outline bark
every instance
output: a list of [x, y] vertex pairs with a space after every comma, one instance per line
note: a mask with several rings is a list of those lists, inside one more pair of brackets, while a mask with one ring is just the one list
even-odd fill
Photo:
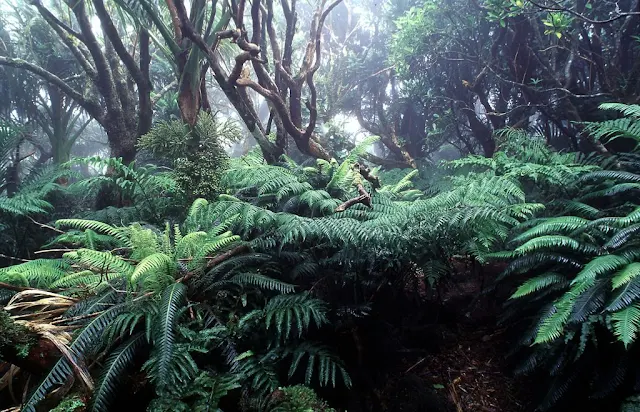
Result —
[[229, 76], [224, 69], [216, 50], [217, 40], [212, 47], [209, 47], [200, 34], [196, 32], [188, 17], [182, 0], [175, 0], [176, 8], [176, 12], [180, 20], [180, 27], [183, 35], [194, 43], [198, 47], [206, 53], [207, 61], [213, 73], [214, 78], [238, 113], [249, 131], [253, 136], [258, 144], [261, 148], [265, 158], [270, 163], [274, 163], [283, 152], [275, 145], [269, 141], [265, 134], [265, 131], [260, 122], [257, 114], [245, 90], [239, 89], [236, 85], [229, 82]]
[[[64, 0], [75, 17], [78, 29], [74, 29], [56, 17], [38, 0], [34, 0], [32, 4], [71, 52], [82, 68], [87, 78], [99, 93], [101, 99], [77, 89], [54, 74], [37, 65], [18, 59], [0, 57], [0, 64], [15, 67], [31, 72], [56, 87], [80, 106], [105, 129], [113, 156], [129, 161], [134, 159], [136, 151], [135, 145], [137, 137], [148, 132], [152, 121], [151, 83], [149, 74], [150, 60], [149, 44], [150, 40], [149, 34], [142, 28], [139, 34], [139, 61], [129, 52], [111, 18], [103, 0], [91, 0], [93, 8], [100, 21], [105, 40], [100, 43], [93, 32], [86, 6], [87, 0]], [[64, 149], [59, 151], [61, 159], [65, 157], [63, 153], [71, 148], [64, 145]]]
[[0, 359], [15, 365], [27, 371], [38, 375], [43, 373], [55, 362], [61, 357], [61, 353], [54, 344], [38, 335], [36, 332], [24, 326], [14, 322], [6, 311], [0, 309], [0, 330], [2, 330], [0, 337]]
[[396, 161], [406, 165], [412, 168], [416, 167], [414, 156], [404, 147], [400, 143], [396, 123], [398, 123], [399, 119], [388, 120], [385, 112], [384, 105], [386, 97], [386, 88], [387, 82], [384, 86], [375, 91], [375, 97], [372, 98], [371, 109], [379, 120], [379, 124], [365, 118], [362, 107], [363, 97], [357, 105], [356, 103], [355, 112], [356, 118], [361, 127], [373, 134], [380, 137], [380, 141], [385, 145], [394, 156]]
[[[314, 133], [317, 119], [316, 94], [313, 77], [320, 65], [322, 30], [327, 14], [343, 0], [335, 0], [326, 9], [320, 8], [315, 13], [300, 71], [291, 74], [290, 56], [292, 52], [291, 44], [295, 30], [295, 1], [290, 4], [283, 2], [283, 9], [287, 23], [287, 32], [283, 60], [280, 62], [280, 48], [272, 25], [273, 13], [273, 1], [267, 1], [265, 9], [260, 2], [251, 2], [251, 15], [252, 37], [249, 41], [244, 25], [244, 1], [231, 3], [237, 28], [217, 32], [218, 39], [231, 39], [241, 50], [236, 57], [234, 66], [228, 75], [223, 69], [214, 47], [209, 47], [200, 34], [196, 32], [186, 12], [183, 0], [174, 0], [182, 34], [191, 40], [206, 53], [215, 78], [229, 99], [234, 105], [252, 133], [256, 135], [256, 128], [264, 135], [265, 130], [257, 116], [247, 93], [248, 88], [255, 91], [268, 100], [274, 114], [279, 136], [277, 147], [260, 136], [257, 140], [267, 159], [275, 160], [282, 153], [287, 139], [283, 136], [283, 132], [292, 138], [301, 152], [310, 156], [329, 160], [331, 156], [321, 145]], [[266, 44], [263, 33], [269, 36], [275, 58], [276, 74], [270, 74], [265, 67], [266, 57], [260, 46]], [[302, 89], [305, 84], [309, 88], [310, 100], [307, 105], [311, 116], [306, 126], [302, 126]], [[246, 63], [250, 63], [257, 78], [257, 82], [242, 74]], [[288, 103], [286, 93], [279, 88], [284, 86], [289, 90]]]
[[360, 195], [346, 201], [340, 205], [335, 209], [335, 212], [340, 212], [344, 211], [353, 206], [357, 204], [363, 204], [368, 207], [371, 207], [371, 197], [364, 187], [358, 183], [357, 188]]

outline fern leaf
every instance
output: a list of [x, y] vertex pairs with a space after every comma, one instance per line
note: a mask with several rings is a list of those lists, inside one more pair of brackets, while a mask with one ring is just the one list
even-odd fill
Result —
[[109, 412], [112, 400], [116, 397], [116, 393], [118, 384], [118, 379], [121, 379], [124, 372], [131, 364], [136, 354], [144, 344], [146, 340], [143, 333], [138, 333], [122, 344], [107, 358], [104, 367], [92, 396], [91, 410], [98, 412]]
[[158, 355], [157, 365], [154, 371], [154, 378], [157, 383], [157, 387], [161, 390], [165, 389], [169, 383], [170, 367], [173, 355], [178, 317], [177, 316], [179, 309], [185, 304], [187, 287], [181, 283], [175, 283], [170, 286], [162, 293], [160, 306], [158, 314], [158, 324], [154, 332], [154, 342], [157, 349]]
[[155, 254], [148, 256], [138, 263], [130, 277], [130, 284], [135, 285], [141, 279], [154, 273], [160, 272], [169, 276], [172, 276], [176, 266], [174, 259], [163, 253], [155, 253]]
[[272, 278], [271, 277], [254, 273], [244, 273], [233, 276], [229, 281], [242, 285], [250, 285], [258, 287], [265, 290], [273, 290], [284, 294], [293, 293], [295, 290], [295, 286]]
[[614, 328], [614, 333], [627, 349], [635, 340], [638, 330], [640, 327], [640, 309], [636, 304], [613, 314], [611, 316]]
[[75, 229], [79, 229], [84, 230], [88, 229], [111, 236], [120, 241], [127, 246], [131, 246], [129, 240], [129, 239], [123, 231], [105, 223], [91, 220], [77, 219], [61, 219], [56, 221], [56, 225], [60, 227], [71, 227]]
[[585, 254], [597, 254], [599, 250], [591, 245], [581, 243], [567, 236], [555, 235], [547, 235], [535, 238], [528, 241], [523, 245], [517, 248], [516, 252], [524, 255], [533, 252], [540, 251], [546, 249], [554, 249], [559, 248], [568, 249], [577, 252], [581, 252]]
[[548, 287], [552, 285], [565, 282], [565, 277], [559, 274], [553, 273], [549, 273], [530, 279], [519, 287], [509, 299], [514, 299], [523, 297]]
[[640, 262], [634, 262], [627, 265], [614, 276], [612, 280], [612, 286], [614, 290], [626, 284], [636, 278], [640, 273]]
[[572, 282], [572, 286], [584, 282], [591, 282], [598, 276], [615, 271], [628, 263], [628, 260], [620, 256], [614, 255], [606, 255], [602, 256], [599, 256], [587, 263]]

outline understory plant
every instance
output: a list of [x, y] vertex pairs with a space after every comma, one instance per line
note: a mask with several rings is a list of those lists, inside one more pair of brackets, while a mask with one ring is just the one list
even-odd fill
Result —
[[[62, 258], [34, 260], [0, 270], [0, 281], [29, 288], [12, 296], [4, 309], [14, 317], [28, 320], [27, 325], [38, 330], [36, 325], [55, 324], [55, 328], [41, 338], [52, 339], [53, 332], [66, 337], [62, 357], [50, 367], [42, 380], [29, 389], [22, 410], [32, 411], [56, 389], [56, 396], [70, 388], [68, 384], [74, 376], [90, 397], [91, 410], [108, 411], [126, 392], [121, 384], [136, 365], [140, 365], [154, 393], [148, 410], [203, 410], [228, 397], [246, 405], [260, 405], [270, 393], [290, 380], [323, 386], [350, 385], [350, 379], [341, 362], [326, 346], [305, 338], [308, 331], [322, 328], [327, 322], [327, 309], [323, 302], [270, 275], [280, 271], [269, 255], [251, 252], [251, 246], [229, 231], [234, 219], [206, 225], [194, 216], [206, 201], [198, 200], [194, 204], [185, 223], [171, 227], [168, 223], [163, 230], [138, 224], [125, 227], [117, 227], [96, 221], [76, 219], [58, 220], [57, 226], [76, 229], [72, 236], [65, 233], [54, 242], [69, 248]], [[46, 303], [60, 301], [59, 307]]]
[[[501, 277], [502, 281], [520, 283], [506, 305], [506, 318], [511, 325], [523, 331], [518, 354], [521, 361], [517, 371], [525, 373], [538, 372], [549, 382], [541, 399], [540, 410], [563, 406], [562, 401], [570, 402], [571, 394], [585, 395], [593, 401], [601, 400], [609, 405], [611, 400], [638, 390], [637, 336], [640, 325], [640, 275], [640, 246], [638, 235], [640, 228], [640, 204], [637, 200], [640, 192], [640, 156], [634, 152], [616, 154], [599, 162], [600, 166], [576, 175], [566, 175], [559, 182], [564, 193], [554, 191], [555, 199], [547, 202], [547, 209], [537, 217], [518, 226], [509, 237], [507, 250], [486, 257], [507, 260], [509, 264]], [[622, 138], [640, 141], [638, 106], [603, 105], [604, 109], [618, 109], [626, 116], [622, 119], [586, 125], [589, 132], [600, 138]]]

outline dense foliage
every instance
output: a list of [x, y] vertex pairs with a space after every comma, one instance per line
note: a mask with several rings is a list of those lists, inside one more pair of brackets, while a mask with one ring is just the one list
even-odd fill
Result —
[[[640, 236], [640, 105], [640, 3], [636, 0], [607, 1], [523, 0], [282, 1], [16, 0], [0, 4], [0, 277], [0, 409], [11, 411], [212, 410], [273, 411], [447, 410], [438, 398], [463, 411], [451, 367], [447, 351], [454, 347], [489, 346], [498, 335], [499, 367], [510, 365], [517, 376], [502, 377], [529, 392], [515, 403], [527, 410], [635, 410], [640, 404]], [[483, 374], [491, 361], [479, 363], [469, 348], [467, 372]], [[476, 341], [455, 341], [473, 328]]]

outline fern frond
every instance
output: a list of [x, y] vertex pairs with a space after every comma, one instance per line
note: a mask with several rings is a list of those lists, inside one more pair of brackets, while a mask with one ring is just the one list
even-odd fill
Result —
[[511, 240], [514, 242], [523, 242], [539, 236], [558, 233], [570, 233], [582, 227], [590, 221], [576, 216], [563, 216], [561, 217], [545, 219], [535, 226]]
[[625, 346], [626, 349], [635, 341], [638, 330], [640, 327], [640, 308], [636, 305], [632, 305], [618, 312], [613, 313], [611, 316], [614, 328], [614, 332], [617, 337]]
[[159, 390], [165, 389], [170, 383], [170, 369], [172, 361], [176, 335], [176, 327], [178, 319], [178, 312], [184, 304], [186, 299], [186, 286], [181, 283], [175, 283], [164, 290], [161, 297], [161, 302], [158, 313], [158, 320], [156, 329], [153, 332], [153, 339], [157, 352], [157, 363], [152, 376]]
[[233, 276], [230, 281], [243, 286], [248, 285], [257, 287], [261, 289], [277, 291], [284, 294], [287, 294], [295, 292], [295, 286], [285, 282], [280, 281], [264, 275], [253, 273], [244, 273]]
[[91, 405], [91, 410], [98, 412], [109, 412], [112, 401], [116, 396], [118, 383], [118, 379], [121, 379], [124, 372], [132, 363], [137, 353], [143, 346], [146, 341], [145, 337], [143, 333], [138, 333], [123, 343], [113, 352], [109, 356], [106, 361], [96, 387], [93, 393]]
[[267, 303], [264, 309], [265, 323], [267, 330], [275, 326], [278, 335], [287, 340], [291, 334], [292, 329], [296, 329], [298, 337], [313, 324], [320, 326], [327, 322], [324, 303], [320, 300], [311, 298], [307, 293], [292, 295], [280, 295], [273, 298]]
[[555, 235], [546, 235], [531, 239], [521, 246], [515, 249], [515, 252], [524, 255], [533, 252], [535, 252], [547, 249], [556, 249], [560, 248], [583, 253], [587, 255], [594, 255], [599, 253], [599, 249], [587, 244], [581, 243], [567, 236]]
[[637, 277], [640, 273], [640, 262], [632, 262], [626, 266], [615, 275], [612, 279], [612, 286], [614, 290], [630, 282]]
[[307, 365], [305, 373], [305, 385], [311, 385], [315, 371], [318, 376], [318, 381], [321, 386], [328, 386], [330, 382], [333, 387], [337, 387], [337, 381], [336, 379], [339, 373], [343, 383], [347, 388], [351, 388], [351, 380], [342, 363], [335, 355], [331, 354], [327, 347], [311, 342], [304, 342], [291, 351], [292, 357], [291, 365], [288, 373], [290, 378], [294, 375], [298, 368], [302, 359], [306, 356], [308, 357]]
[[114, 274], [117, 276], [121, 276], [130, 277], [134, 270], [132, 265], [109, 252], [103, 252], [87, 249], [80, 249], [71, 252], [67, 252], [62, 256], [66, 259], [73, 261], [82, 266], [83, 266], [92, 271], [101, 274]]
[[135, 285], [141, 280], [150, 275], [156, 275], [173, 277], [176, 267], [176, 263], [173, 258], [163, 253], [155, 253], [155, 254], [148, 256], [137, 264], [129, 279], [131, 285]]
[[559, 274], [555, 273], [548, 273], [543, 275], [530, 279], [520, 286], [512, 295], [509, 299], [514, 299], [523, 297], [548, 287], [552, 285], [566, 282], [565, 277]]
[[126, 246], [131, 246], [128, 236], [123, 231], [105, 223], [91, 220], [77, 219], [61, 219], [56, 221], [56, 225], [59, 227], [70, 227], [76, 229], [85, 230], [89, 229], [93, 231], [111, 236], [121, 242]]

